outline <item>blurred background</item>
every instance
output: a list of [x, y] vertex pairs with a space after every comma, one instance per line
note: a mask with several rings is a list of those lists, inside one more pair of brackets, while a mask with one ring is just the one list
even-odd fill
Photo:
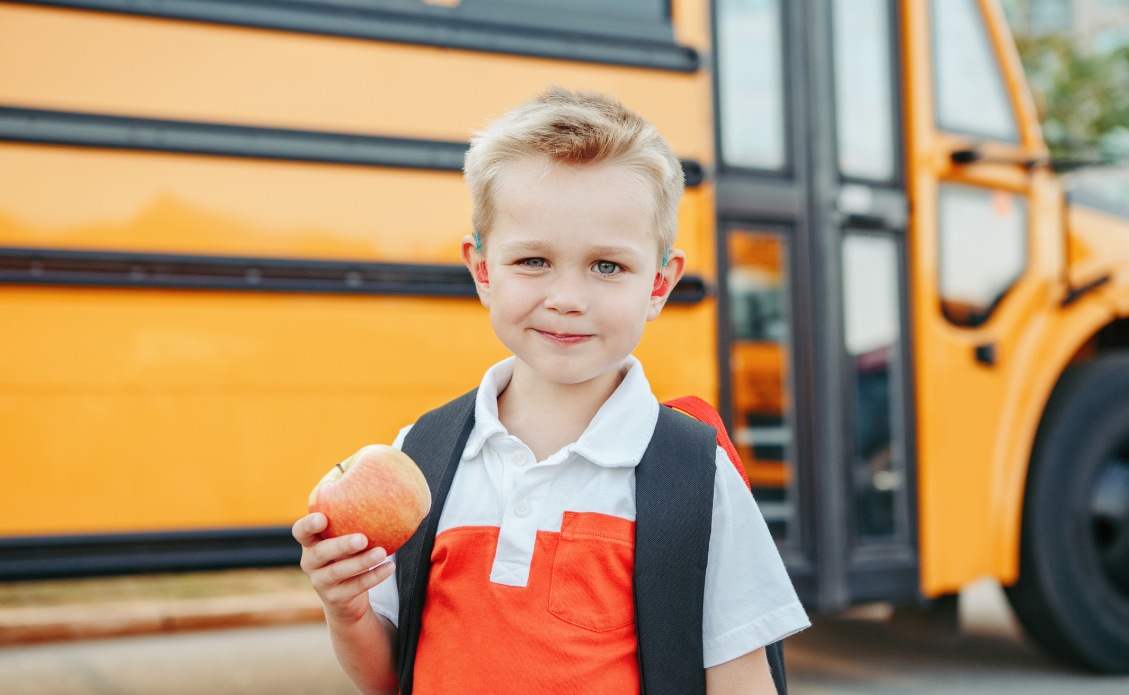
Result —
[[504, 355], [459, 258], [459, 239], [470, 231], [470, 199], [459, 172], [471, 132], [552, 84], [611, 93], [656, 124], [681, 158], [687, 186], [678, 219], [689, 271], [637, 350], [660, 401], [694, 393], [717, 405], [742, 456], [758, 502], [815, 627], [786, 643], [793, 692], [1127, 692], [1129, 649], [1129, 2], [1115, 0], [332, 0], [0, 0], [0, 481], [0, 680], [6, 693], [354, 692], [333, 658], [318, 601], [299, 569], [289, 526], [306, 512], [307, 493], [332, 465], [479, 384], [483, 371]]

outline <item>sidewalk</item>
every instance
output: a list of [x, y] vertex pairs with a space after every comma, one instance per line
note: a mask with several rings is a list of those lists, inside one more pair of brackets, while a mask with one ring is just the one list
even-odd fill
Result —
[[324, 620], [321, 603], [300, 568], [274, 568], [191, 573], [0, 583], [0, 646], [169, 632], [314, 622]]

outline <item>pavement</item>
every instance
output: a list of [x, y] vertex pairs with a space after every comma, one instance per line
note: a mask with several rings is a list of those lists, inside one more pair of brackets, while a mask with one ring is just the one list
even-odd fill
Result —
[[5, 583], [0, 585], [0, 646], [186, 631], [302, 623], [324, 620], [322, 605], [303, 573], [297, 567], [229, 571]]
[[[886, 604], [865, 605], [838, 616], [818, 616], [812, 628], [787, 640], [785, 652], [791, 695], [852, 695], [861, 693], [1037, 695], [1048, 693], [1078, 695], [1129, 694], [1129, 677], [1097, 676], [1064, 668], [1025, 642], [997, 585], [985, 580], [963, 592], [960, 605], [961, 632], [915, 628], [891, 618], [892, 609]], [[0, 692], [4, 695], [261, 695], [355, 695], [357, 691], [337, 665], [324, 621], [185, 631], [166, 621], [157, 633], [150, 630], [112, 638], [44, 642], [0, 647]], [[250, 587], [263, 588], [262, 595], [310, 594], [303, 576], [277, 570], [258, 575], [221, 573], [205, 583], [200, 575], [165, 578], [146, 588], [146, 580], [132, 586], [101, 579], [100, 594], [117, 592], [118, 603], [225, 600], [227, 604], [242, 603]], [[85, 592], [90, 606], [91, 585], [80, 583], [39, 589], [39, 598], [28, 597], [29, 586], [22, 592], [21, 607], [77, 606], [74, 600]], [[0, 618], [16, 603], [10, 584], [0, 586]], [[264, 609], [258, 619], [278, 614]], [[152, 626], [152, 621], [134, 624]]]

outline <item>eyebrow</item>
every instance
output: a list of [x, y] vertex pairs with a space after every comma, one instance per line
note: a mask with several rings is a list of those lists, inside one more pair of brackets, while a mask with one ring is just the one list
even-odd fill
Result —
[[591, 248], [591, 254], [599, 256], [625, 256], [633, 256], [638, 255], [638, 251], [635, 247], [627, 246], [602, 245]]
[[[516, 241], [504, 244], [500, 247], [506, 252], [518, 254], [526, 253], [535, 254], [553, 250], [551, 244], [540, 241]], [[588, 249], [588, 253], [593, 256], [639, 256], [638, 249], [631, 246], [616, 245], [600, 245]]]
[[551, 250], [551, 245], [540, 241], [516, 241], [502, 244], [501, 248], [505, 251], [511, 253], [536, 253]]

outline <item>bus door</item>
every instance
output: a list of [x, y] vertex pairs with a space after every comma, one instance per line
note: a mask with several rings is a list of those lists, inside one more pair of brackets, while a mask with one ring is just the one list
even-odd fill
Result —
[[[1008, 440], [1018, 399], [1007, 399], [1030, 377], [1015, 370], [1024, 325], [1046, 304], [1038, 276], [1027, 271], [1055, 261], [1038, 257], [1041, 248], [1061, 246], [1061, 210], [1051, 174], [1038, 162], [1045, 162], [1046, 152], [1018, 58], [1003, 15], [996, 0], [923, 0], [913, 3], [907, 24], [922, 37], [908, 52], [913, 78], [907, 81], [914, 135], [910, 147], [912, 159], [920, 163], [914, 179], [915, 339], [919, 361], [922, 584], [927, 594], [954, 593], [964, 584], [988, 573], [1005, 579], [1015, 571], [1006, 544], [988, 530], [1015, 526], [1019, 520], [994, 517], [1019, 506], [1006, 496], [1021, 494], [1022, 485], [993, 475], [1009, 457], [996, 443]], [[1053, 239], [1050, 244], [1032, 244], [1035, 234]]]
[[755, 495], [804, 602], [824, 611], [867, 600], [914, 600], [919, 596], [908, 389], [905, 260], [906, 201], [902, 151], [898, 16], [892, 0], [716, 0], [715, 50], [721, 407], [749, 473]]

